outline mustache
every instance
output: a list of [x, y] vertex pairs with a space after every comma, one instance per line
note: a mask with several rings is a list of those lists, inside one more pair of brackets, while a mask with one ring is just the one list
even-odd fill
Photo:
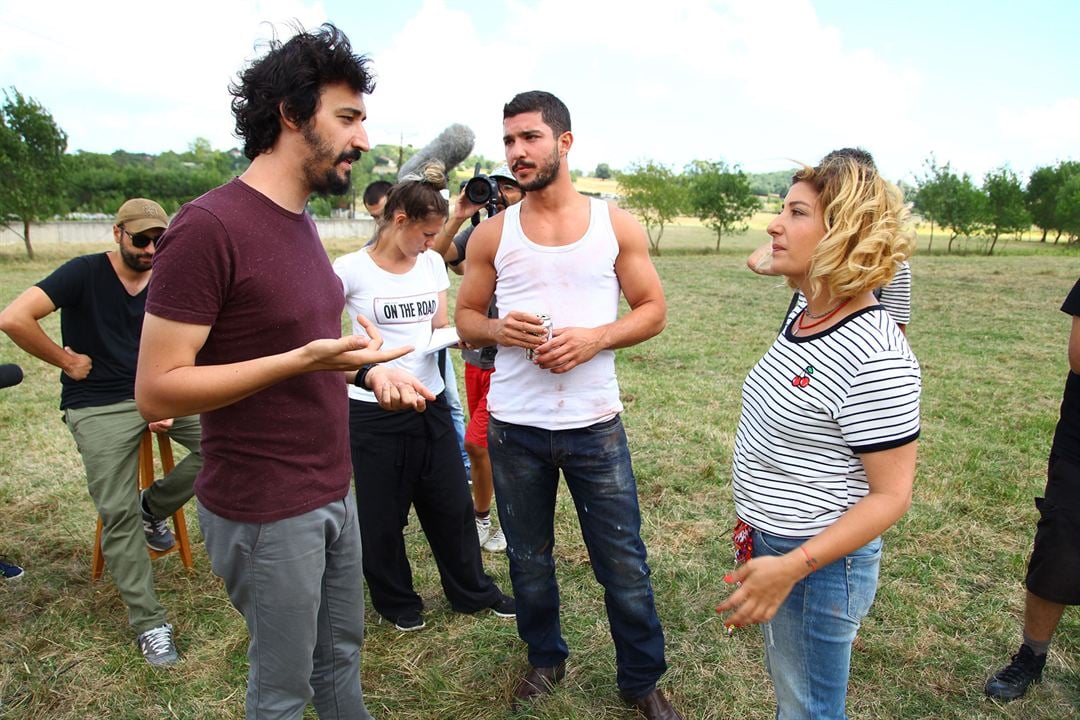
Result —
[[362, 153], [358, 149], [354, 149], [340, 154], [335, 162], [335, 164], [346, 161], [355, 162], [361, 159]]
[[514, 164], [511, 170], [516, 170], [524, 168], [534, 168], [537, 166], [533, 163], [524, 161], [519, 162]]

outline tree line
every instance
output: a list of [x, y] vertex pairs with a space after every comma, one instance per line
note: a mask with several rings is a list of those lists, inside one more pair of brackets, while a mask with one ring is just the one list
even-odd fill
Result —
[[750, 176], [736, 166], [730, 167], [723, 161], [696, 160], [687, 165], [682, 174], [676, 174], [671, 168], [650, 160], [629, 166], [627, 172], [615, 172], [621, 195], [620, 204], [636, 214], [645, 226], [652, 252], [658, 256], [665, 227], [679, 216], [695, 216], [716, 234], [716, 247], [718, 251], [723, 234], [743, 232], [747, 229], [747, 221], [762, 204], [752, 188]]
[[915, 209], [930, 225], [930, 238], [928, 250], [932, 250], [935, 228], [945, 230], [948, 236], [946, 252], [951, 252], [958, 237], [970, 238], [977, 236], [983, 239], [986, 254], [992, 255], [1000, 238], [1011, 235], [1019, 236], [1031, 230], [1033, 225], [1041, 230], [1041, 242], [1046, 242], [1049, 233], [1054, 233], [1056, 244], [1064, 234], [1070, 242], [1076, 242], [1080, 234], [1080, 161], [1062, 161], [1055, 165], [1035, 168], [1025, 186], [1015, 172], [1007, 167], [1001, 167], [987, 173], [978, 187], [967, 172], [959, 174], [947, 163], [940, 166], [932, 156], [926, 161], [923, 175], [917, 179], [913, 200]]

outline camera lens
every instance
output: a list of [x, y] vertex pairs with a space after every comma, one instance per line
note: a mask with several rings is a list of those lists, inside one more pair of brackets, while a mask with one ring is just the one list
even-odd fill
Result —
[[465, 189], [465, 194], [469, 201], [475, 204], [481, 205], [486, 204], [492, 199], [497, 191], [497, 187], [489, 177], [481, 175], [470, 179], [466, 184]]

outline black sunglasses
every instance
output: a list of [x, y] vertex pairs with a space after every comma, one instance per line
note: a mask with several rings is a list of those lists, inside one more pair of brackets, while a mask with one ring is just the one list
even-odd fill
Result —
[[157, 239], [144, 233], [134, 234], [131, 233], [121, 226], [121, 231], [129, 237], [133, 246], [138, 249], [143, 249], [147, 247]]

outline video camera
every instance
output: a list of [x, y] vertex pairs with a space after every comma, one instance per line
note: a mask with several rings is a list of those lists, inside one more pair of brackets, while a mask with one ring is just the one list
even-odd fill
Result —
[[[480, 172], [480, 165], [478, 162], [474, 169], [474, 176], [461, 184], [464, 189], [465, 196], [471, 203], [484, 206], [489, 218], [500, 212], [500, 208], [497, 201], [502, 197], [502, 192], [495, 177]], [[471, 221], [474, 226], [478, 225], [481, 220], [479, 211], [472, 216]], [[504, 168], [496, 168], [497, 171]], [[508, 169], [504, 173], [509, 174]]]

